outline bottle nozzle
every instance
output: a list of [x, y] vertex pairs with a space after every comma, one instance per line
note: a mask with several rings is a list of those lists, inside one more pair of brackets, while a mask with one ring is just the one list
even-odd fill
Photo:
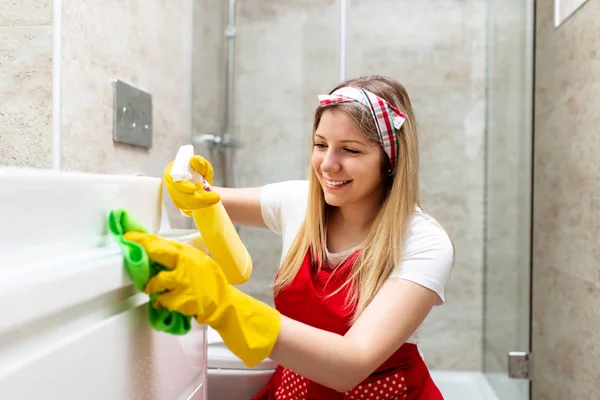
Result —
[[190, 180], [195, 184], [201, 181], [204, 181], [204, 186], [210, 188], [203, 176], [191, 168], [189, 164], [190, 160], [194, 155], [194, 150], [193, 145], [182, 145], [177, 154], [171, 170], [171, 176], [175, 182], [186, 180]]

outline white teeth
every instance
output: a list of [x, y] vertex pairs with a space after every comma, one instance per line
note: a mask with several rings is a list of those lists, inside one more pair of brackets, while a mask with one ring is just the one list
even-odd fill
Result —
[[328, 185], [335, 186], [341, 185], [346, 183], [350, 181], [335, 181], [325, 180]]

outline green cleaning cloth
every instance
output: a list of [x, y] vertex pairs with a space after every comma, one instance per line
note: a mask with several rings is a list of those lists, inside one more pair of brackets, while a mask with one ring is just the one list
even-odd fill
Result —
[[[110, 230], [119, 245], [124, 256], [124, 266], [138, 291], [143, 291], [148, 281], [159, 272], [167, 268], [150, 260], [144, 248], [137, 243], [128, 241], [124, 239], [123, 235], [130, 231], [135, 231], [148, 233], [148, 231], [144, 226], [125, 210], [121, 209], [115, 209], [110, 212], [108, 224]], [[191, 328], [191, 318], [180, 313], [164, 309], [157, 309], [153, 307], [154, 300], [158, 294], [150, 295], [149, 308], [149, 321], [152, 327], [157, 330], [177, 335], [181, 335], [187, 333]]]

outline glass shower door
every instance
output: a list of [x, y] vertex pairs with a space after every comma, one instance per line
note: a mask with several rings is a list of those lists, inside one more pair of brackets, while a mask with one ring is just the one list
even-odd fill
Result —
[[[338, 34], [339, 8], [335, 1], [296, 0], [292, 1], [270, 0], [237, 0], [236, 54], [233, 103], [234, 117], [234, 134], [246, 144], [238, 153], [237, 162], [239, 185], [243, 187], [253, 187], [286, 180], [306, 179], [310, 160], [313, 113], [318, 103], [317, 94], [326, 92], [338, 83]], [[272, 283], [280, 263], [281, 249], [280, 238], [268, 230], [249, 227], [240, 227], [240, 235], [252, 258], [254, 267], [252, 279], [239, 287], [247, 293], [269, 304], [273, 303]]]
[[484, 342], [483, 361], [485, 374], [500, 400], [525, 400], [530, 398], [530, 382], [526, 377], [519, 379], [509, 377], [509, 352], [529, 353], [531, 325], [530, 305], [531, 247], [530, 239], [531, 203], [532, 147], [533, 0], [488, 0], [487, 121], [486, 159], [485, 258], [484, 313]]

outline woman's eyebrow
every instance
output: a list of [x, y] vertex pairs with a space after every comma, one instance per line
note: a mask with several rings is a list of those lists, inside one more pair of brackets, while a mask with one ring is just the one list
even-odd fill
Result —
[[[365, 143], [361, 141], [357, 140], [348, 139], [346, 140], [342, 140], [339, 142], [344, 143], [356, 143], [361, 145], [365, 145]], [[314, 137], [318, 137], [318, 138], [326, 140], [326, 138], [321, 135], [317, 134], [315, 134]]]

